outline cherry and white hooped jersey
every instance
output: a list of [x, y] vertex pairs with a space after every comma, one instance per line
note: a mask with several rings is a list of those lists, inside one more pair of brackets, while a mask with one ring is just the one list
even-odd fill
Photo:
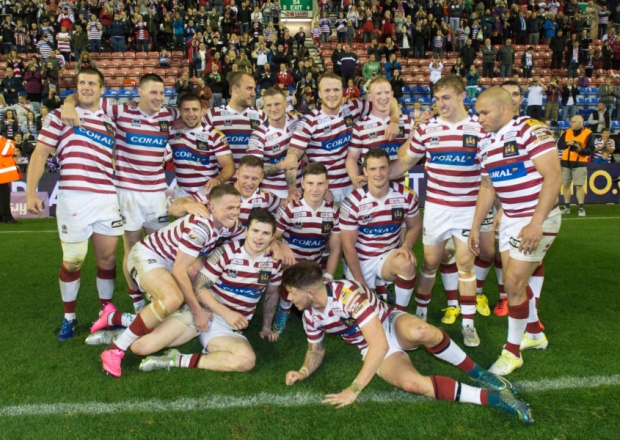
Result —
[[355, 245], [360, 261], [368, 260], [382, 255], [391, 250], [399, 247], [401, 242], [401, 232], [405, 219], [420, 215], [417, 197], [412, 190], [396, 182], [390, 182], [390, 189], [385, 197], [381, 200], [374, 198], [370, 193], [367, 186], [353, 191], [345, 200], [340, 209], [340, 230], [358, 230], [358, 237]]
[[[599, 150], [599, 151], [593, 153], [592, 157], [592, 161], [599, 160], [603, 157], [603, 150]], [[595, 149], [598, 148], [602, 147], [604, 144], [602, 137], [597, 137], [595, 140]], [[610, 137], [608, 140], [608, 144], [611, 149], [615, 151], [615, 141]], [[610, 163], [611, 161], [611, 156], [607, 156], [606, 163]]]
[[480, 173], [481, 167], [478, 152], [478, 144], [485, 132], [475, 116], [469, 116], [465, 119], [453, 125], [437, 117], [433, 118], [426, 124], [420, 125], [415, 131], [407, 153], [412, 157], [419, 159], [426, 156], [427, 160], [425, 165], [428, 175], [426, 202], [437, 205], [443, 208], [474, 210], [480, 185]]
[[534, 166], [533, 159], [552, 151], [556, 161], [557, 151], [554, 137], [546, 126], [537, 120], [527, 117], [520, 117], [512, 120], [496, 133], [489, 133], [480, 141], [480, 154], [482, 161], [482, 176], [489, 176], [491, 180], [507, 217], [531, 217], [537, 206], [543, 182], [543, 178]]
[[339, 217], [339, 207], [331, 202], [325, 202], [315, 211], [302, 199], [301, 204], [297, 206], [286, 205], [281, 207], [278, 212], [277, 228], [282, 234], [283, 241], [289, 245], [297, 261], [310, 260], [321, 264], [322, 256], [331, 234], [340, 234]]
[[251, 257], [246, 250], [242, 241], [233, 241], [225, 244], [214, 250], [208, 258], [201, 272], [215, 284], [209, 289], [215, 298], [221, 303], [244, 316], [248, 321], [252, 319], [261, 296], [265, 291], [268, 285], [280, 286], [282, 278], [282, 263], [264, 254], [255, 258]]
[[[253, 131], [249, 139], [247, 154], [256, 156], [263, 159], [265, 166], [277, 164], [285, 158], [288, 152], [289, 144], [296, 126], [300, 124], [301, 118], [301, 114], [296, 114], [286, 113], [286, 124], [284, 129], [279, 129], [270, 125], [268, 121], [263, 122], [260, 126]], [[284, 170], [270, 176], [265, 176], [261, 183], [261, 188], [270, 191], [287, 191], [288, 189]], [[301, 162], [297, 174], [297, 185], [299, 186], [301, 179]]]
[[71, 190], [110, 194], [116, 194], [113, 171], [113, 152], [115, 141], [116, 124], [101, 110], [93, 112], [77, 107], [75, 109], [79, 116], [81, 127], [72, 127], [66, 126], [61, 122], [61, 109], [53, 110], [45, 119], [37, 141], [51, 150], [56, 149], [60, 167], [60, 181], [59, 188], [63, 190]]
[[[266, 191], [262, 191], [259, 187], [254, 194], [247, 199], [241, 196], [241, 202], [240, 213], [238, 218], [242, 225], [246, 225], [252, 210], [261, 208], [267, 210], [275, 216], [277, 212], [281, 202], [280, 198]], [[210, 191], [211, 190], [203, 187], [191, 195], [195, 201], [202, 203], [208, 202]]]
[[106, 114], [113, 118], [117, 126], [115, 156], [116, 162], [115, 171], [115, 179], [117, 188], [141, 192], [155, 192], [167, 190], [163, 165], [166, 155], [172, 125], [177, 116], [176, 109], [163, 108], [157, 113], [150, 116], [145, 114], [138, 108], [132, 108], [125, 104], [119, 105], [112, 105], [104, 98], [102, 107]]
[[390, 117], [384, 118], [380, 118], [371, 114], [368, 114], [355, 123], [349, 147], [349, 150], [358, 152], [361, 161], [368, 151], [373, 148], [380, 148], [384, 150], [388, 153], [390, 161], [396, 160], [399, 147], [405, 143], [410, 136], [414, 123], [410, 116], [402, 114], [399, 120], [399, 132], [397, 137], [390, 141], [385, 140], [385, 131], [390, 122]]
[[340, 189], [350, 187], [351, 182], [346, 170], [345, 162], [354, 124], [364, 114], [368, 113], [368, 106], [365, 101], [355, 100], [343, 103], [337, 115], [329, 115], [320, 110], [314, 110], [305, 116], [296, 128], [290, 143], [290, 147], [300, 149], [306, 153], [310, 162], [319, 162], [327, 167], [330, 189]]
[[325, 284], [327, 290], [328, 300], [327, 305], [323, 311], [319, 311], [313, 308], [306, 309], [303, 314], [303, 326], [306, 333], [308, 342], [315, 344], [323, 341], [325, 333], [332, 334], [342, 337], [347, 343], [357, 346], [360, 351], [368, 349], [368, 344], [361, 332], [361, 328], [369, 322], [375, 315], [383, 323], [394, 309], [384, 302], [379, 300], [371, 291], [355, 282], [345, 280], [329, 282]]
[[230, 149], [237, 169], [241, 158], [248, 153], [248, 144], [251, 133], [263, 123], [267, 118], [263, 111], [253, 107], [249, 107], [241, 113], [238, 112], [227, 105], [223, 105], [208, 110], [202, 118], [203, 123], [221, 131], [226, 135]]
[[172, 130], [169, 144], [172, 151], [172, 158], [174, 163], [177, 185], [186, 192], [191, 194], [197, 191], [208, 181], [216, 177], [221, 171], [217, 156], [232, 155], [225, 136], [220, 130], [201, 126], [191, 129]]
[[226, 240], [240, 239], [245, 237], [245, 229], [239, 222], [231, 229], [226, 228], [216, 229], [213, 217], [207, 218], [192, 215], [188, 215], [177, 220], [163, 228], [147, 236], [141, 240], [142, 244], [165, 259], [169, 264], [173, 265], [179, 250], [191, 256], [198, 257], [209, 253]]

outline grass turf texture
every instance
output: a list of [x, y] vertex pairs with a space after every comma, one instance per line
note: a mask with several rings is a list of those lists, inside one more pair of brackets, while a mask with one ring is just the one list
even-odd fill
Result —
[[[616, 438], [620, 425], [618, 400], [620, 360], [612, 346], [612, 338], [620, 333], [619, 304], [613, 297], [618, 285], [617, 262], [619, 206], [587, 206], [588, 218], [578, 218], [576, 212], [564, 217], [561, 233], [545, 259], [546, 273], [540, 312], [550, 343], [548, 350], [524, 352], [525, 365], [510, 376], [511, 381], [528, 385], [521, 396], [531, 404], [536, 424], [527, 428], [514, 417], [491, 408], [412, 398], [376, 377], [360, 396], [367, 400], [339, 410], [320, 405], [320, 394], [339, 392], [351, 383], [362, 365], [357, 349], [329, 336], [326, 343], [327, 355], [322, 367], [306, 381], [288, 388], [283, 384], [286, 372], [300, 367], [307, 347], [299, 318], [293, 315], [280, 341], [273, 345], [257, 337], [263, 315], [259, 311], [247, 334], [257, 354], [257, 366], [251, 373], [239, 374], [180, 369], [144, 373], [138, 372], [140, 358], [128, 352], [123, 363], [123, 376], [117, 380], [103, 374], [98, 356], [104, 347], [89, 347], [83, 342], [98, 311], [92, 248], [82, 271], [82, 282], [77, 308], [79, 324], [75, 338], [62, 344], [56, 340], [62, 310], [57, 279], [61, 255], [57, 233], [19, 231], [55, 231], [55, 219], [25, 220], [20, 225], [0, 227], [0, 284], [5, 306], [0, 310], [0, 335], [2, 384], [0, 396], [0, 438], [171, 438], [334, 438], [338, 437], [379, 438], [490, 438], [591, 439]], [[476, 326], [482, 341], [481, 347], [464, 349], [479, 364], [487, 368], [496, 360], [506, 336], [506, 318], [476, 316]], [[421, 349], [410, 354], [415, 365], [422, 374], [443, 374], [471, 383], [463, 372], [442, 362]], [[445, 330], [463, 348], [459, 322], [449, 327], [439, 323], [445, 301], [439, 276], [430, 307], [429, 321]], [[115, 303], [122, 310], [132, 310], [119, 265]], [[484, 289], [493, 307], [497, 297], [495, 274], [491, 270]], [[560, 381], [566, 378], [581, 378], [581, 386], [571, 389], [569, 379], [556, 388], [542, 386], [544, 380]], [[587, 377], [613, 376], [612, 385], [589, 387]], [[180, 349], [184, 352], [197, 352], [201, 347], [196, 339]], [[419, 243], [415, 252], [421, 262], [422, 252]], [[122, 403], [112, 409], [106, 404]], [[122, 250], [120, 245], [118, 259], [120, 265]]]

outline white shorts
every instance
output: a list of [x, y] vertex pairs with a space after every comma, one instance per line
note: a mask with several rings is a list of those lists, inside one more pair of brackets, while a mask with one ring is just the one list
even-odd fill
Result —
[[[382, 268], [389, 255], [397, 249], [393, 249], [381, 255], [368, 260], [360, 261], [360, 267], [366, 283], [370, 289], [376, 289], [376, 279], [382, 279], [381, 276]], [[344, 265], [343, 272], [347, 280], [355, 281], [349, 269], [348, 265]]]
[[520, 239], [517, 238], [522, 228], [531, 222], [531, 217], [523, 218], [510, 218], [504, 215], [501, 220], [501, 224], [499, 236], [499, 252], [509, 251], [509, 257], [518, 260], [532, 262], [538, 262], [542, 261], [547, 251], [550, 247], [559, 232], [561, 224], [561, 215], [559, 209], [555, 208], [543, 223], [543, 235], [535, 252], [525, 254], [519, 251]]
[[61, 241], [71, 243], [78, 243], [88, 240], [93, 233], [110, 236], [123, 236], [123, 223], [116, 194], [100, 194], [86, 191], [60, 190], [58, 194], [58, 201], [56, 215], [58, 229]]
[[427, 203], [425, 207], [423, 219], [423, 244], [430, 246], [436, 246], [452, 237], [456, 238], [466, 243], [468, 239], [474, 217], [475, 209], [460, 210], [448, 209], [440, 207], [434, 204]]
[[482, 233], [489, 232], [494, 232], [493, 229], [493, 225], [495, 214], [495, 210], [493, 207], [490, 212], [487, 215], [487, 216], [484, 220], [480, 228], [480, 232]]
[[348, 187], [336, 189], [330, 189], [333, 195], [334, 199], [334, 203], [340, 206], [344, 200], [353, 190], [353, 186], [348, 186]]
[[192, 329], [196, 330], [196, 327], [194, 326], [193, 315], [189, 308], [188, 304], [184, 304], [181, 308], [171, 315], [169, 318], [173, 318], [178, 320]]
[[200, 341], [203, 346], [203, 353], [208, 353], [208, 345], [211, 340], [218, 337], [236, 337], [241, 338], [247, 341], [247, 339], [242, 332], [234, 329], [229, 325], [223, 317], [213, 314], [212, 319], [206, 332], [200, 332], [198, 336]]
[[175, 186], [175, 190], [174, 199], [176, 200], [180, 198], [189, 197], [193, 196], [192, 195], [180, 187], [179, 188], [178, 183], [176, 187]]
[[156, 268], [162, 267], [171, 272], [172, 270], [172, 264], [155, 252], [145, 246], [140, 241], [133, 246], [129, 253], [127, 261], [127, 268], [131, 276], [139, 286], [140, 290], [144, 290], [141, 286], [141, 279], [146, 273]]
[[158, 230], [167, 225], [169, 220], [167, 208], [167, 201], [165, 192], [140, 192], [122, 189], [117, 189], [119, 205], [124, 222], [124, 227], [126, 231], [140, 231], [143, 227]]
[[[382, 324], [386, 337], [388, 344], [388, 350], [386, 354], [383, 359], [386, 359], [393, 354], [399, 352], [412, 351], [417, 349], [417, 347], [406, 349], [403, 348], [399, 345], [396, 333], [395, 325], [396, 319], [402, 315], [406, 314], [406, 312], [398, 310], [393, 310], [392, 312]], [[362, 351], [362, 356], [365, 360], [367, 349]], [[379, 371], [376, 372], [379, 374]]]
[[287, 199], [289, 194], [288, 190], [274, 190], [271, 189], [267, 190], [263, 190], [269, 192], [274, 195], [281, 199], [285, 200]]

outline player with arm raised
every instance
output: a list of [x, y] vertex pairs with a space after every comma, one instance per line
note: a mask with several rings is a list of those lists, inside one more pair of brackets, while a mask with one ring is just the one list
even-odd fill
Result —
[[[327, 167], [331, 191], [336, 204], [341, 204], [346, 197], [353, 189], [345, 163], [354, 123], [362, 116], [368, 113], [369, 105], [364, 101], [359, 100], [347, 101], [343, 98], [342, 81], [340, 77], [332, 72], [327, 72], [318, 80], [319, 94], [322, 103], [321, 110], [314, 110], [304, 117], [301, 124], [297, 126], [290, 144], [289, 155], [295, 156], [297, 162], [306, 154], [310, 162], [321, 162]], [[400, 107], [395, 99], [390, 100], [390, 124], [386, 132], [386, 138], [392, 140], [398, 133], [398, 124], [400, 116]]]
[[116, 275], [115, 257], [119, 236], [123, 235], [123, 223], [120, 212], [113, 175], [113, 151], [116, 126], [111, 118], [106, 115], [100, 107], [100, 98], [104, 85], [103, 75], [97, 69], [85, 68], [79, 72], [76, 98], [77, 104], [75, 111], [81, 123], [79, 127], [63, 125], [59, 109], [51, 112], [45, 120], [30, 162], [27, 178], [27, 206], [30, 213], [39, 214], [43, 206], [36, 195], [36, 188], [43, 173], [47, 158], [55, 148], [61, 168], [57, 212], [57, 221], [63, 255], [59, 276], [59, 281], [65, 314], [57, 340], [64, 341], [72, 337], [77, 324], [75, 305], [80, 285], [81, 267], [87, 253], [89, 237], [91, 238], [97, 262], [97, 286], [101, 310], [112, 300]]
[[274, 237], [276, 226], [274, 215], [263, 209], [256, 209], [250, 214], [245, 240], [228, 243], [213, 251], [194, 281], [194, 290], [199, 303], [213, 314], [207, 331], [199, 332], [193, 324], [191, 311], [183, 308], [168, 318], [150, 334], [142, 337], [132, 344], [131, 349], [138, 355], [148, 355], [167, 346], [180, 346], [197, 335], [205, 349], [202, 353], [182, 354], [176, 349], [170, 350], [162, 356], [149, 356], [140, 363], [140, 370], [147, 372], [174, 367], [243, 372], [251, 370], [255, 366], [256, 356], [244, 333], [253, 317], [259, 300], [265, 294], [262, 329], [259, 336], [275, 343], [279, 335], [270, 329], [278, 297], [278, 290], [281, 280], [281, 263], [268, 256], [266, 252]]
[[202, 108], [200, 98], [193, 94], [189, 93], [182, 96], [177, 103], [183, 128], [171, 130], [170, 144], [175, 170], [175, 175], [177, 183], [176, 192], [176, 198], [188, 196], [196, 192], [202, 187], [209, 189], [219, 184], [228, 182], [235, 173], [235, 167], [230, 149], [225, 135], [218, 130], [208, 126], [202, 126], [201, 121]]
[[[372, 289], [395, 281], [396, 307], [402, 310], [406, 310], [415, 286], [416, 260], [412, 250], [422, 231], [422, 222], [419, 213], [417, 196], [411, 190], [398, 183], [389, 181], [389, 158], [385, 149], [373, 148], [364, 157], [364, 174], [368, 180], [367, 185], [352, 192], [345, 200], [340, 209], [340, 225], [343, 249], [346, 266], [343, 272], [347, 279], [356, 281]], [[403, 224], [408, 228], [401, 243]]]
[[[324, 271], [325, 280], [331, 280], [335, 274], [340, 260], [341, 248], [338, 208], [334, 203], [324, 200], [328, 190], [327, 169], [323, 164], [315, 162], [304, 167], [302, 181], [303, 197], [299, 205], [288, 204], [281, 207], [278, 213], [278, 230], [275, 238], [282, 237], [282, 241], [288, 245], [292, 253], [294, 262], [306, 261], [313, 261], [319, 264]], [[280, 335], [284, 330], [293, 304], [287, 300], [286, 290], [280, 288], [280, 298], [274, 322], [274, 330]], [[327, 259], [322, 258], [326, 248], [330, 251]]]
[[[140, 98], [137, 107], [126, 104], [113, 105], [104, 99], [102, 105], [104, 111], [117, 125], [115, 152], [115, 183], [124, 224], [124, 258], [123, 267], [129, 290], [129, 294], [137, 311], [144, 307], [145, 302], [136, 285], [127, 271], [127, 256], [134, 245], [142, 238], [143, 232], [149, 234], [160, 229], [168, 224], [167, 199], [165, 193], [167, 188], [163, 165], [166, 156], [171, 127], [177, 116], [176, 109], [162, 108], [164, 100], [164, 83], [162, 78], [155, 74], [147, 74], [141, 77], [138, 89]], [[81, 125], [74, 111], [75, 99], [70, 95], [63, 106], [62, 119], [68, 125]]]
[[261, 188], [275, 195], [281, 199], [287, 199], [289, 195], [296, 192], [300, 178], [300, 168], [294, 156], [288, 154], [290, 141], [296, 126], [301, 122], [301, 115], [286, 112], [286, 96], [281, 89], [273, 87], [266, 90], [263, 96], [265, 102], [264, 106], [268, 119], [252, 132], [249, 141], [247, 154], [256, 156], [264, 160], [264, 177], [261, 184]]
[[[446, 314], [463, 312], [462, 333], [465, 345], [474, 347], [481, 343], [473, 323], [476, 310], [476, 279], [474, 267], [475, 256], [468, 248], [467, 241], [475, 209], [477, 193], [480, 185], [480, 163], [477, 153], [478, 141], [484, 133], [476, 117], [469, 115], [463, 104], [466, 95], [462, 79], [455, 75], [446, 75], [435, 84], [434, 89], [439, 115], [416, 129], [409, 140], [399, 149], [398, 160], [392, 164], [390, 178], [398, 177], [425, 156], [428, 175], [427, 192], [425, 205], [423, 243], [424, 247], [424, 261], [421, 268], [416, 298], [417, 306], [416, 314], [425, 320], [437, 269], [444, 257], [445, 245], [449, 238], [454, 238], [457, 265], [459, 277], [459, 287], [461, 310], [446, 310]], [[488, 232], [482, 234], [481, 248], [487, 261], [493, 257], [494, 237], [491, 224]]]
[[[201, 217], [189, 215], [179, 219], [159, 231], [148, 235], [133, 247], [128, 257], [128, 271], [140, 289], [148, 293], [152, 299], [151, 303], [140, 312], [129, 326], [112, 345], [102, 353], [101, 358], [104, 370], [113, 376], [121, 377], [121, 361], [130, 345], [141, 336], [150, 332], [186, 302], [193, 316], [193, 323], [199, 331], [207, 330], [209, 317], [198, 302], [193, 291], [190, 276], [190, 268], [200, 257], [209, 253], [225, 239], [243, 238], [244, 229], [238, 221], [240, 205], [240, 197], [238, 191], [230, 185], [223, 184], [215, 187], [211, 192], [208, 204], [209, 217]], [[109, 304], [92, 328], [91, 333], [108, 325], [108, 315], [117, 310], [113, 305]]]
[[[391, 161], [397, 160], [399, 147], [406, 142], [410, 135], [415, 122], [406, 114], [402, 114], [398, 122], [398, 134], [392, 140], [387, 140], [385, 134], [390, 121], [390, 106], [393, 95], [392, 87], [389, 81], [382, 77], [376, 77], [369, 83], [367, 99], [372, 105], [370, 113], [359, 120], [354, 125], [346, 159], [346, 169], [355, 189], [360, 188], [366, 184], [367, 180], [365, 176], [360, 174], [360, 160], [371, 148], [381, 148], [387, 152]], [[404, 177], [400, 176], [397, 181], [404, 185]]]
[[[529, 408], [515, 397], [513, 384], [484, 370], [465, 354], [449, 337], [446, 333], [410, 314], [394, 309], [378, 299], [368, 288], [359, 283], [350, 281], [336, 281], [324, 282], [322, 269], [315, 263], [307, 261], [285, 269], [282, 282], [288, 292], [289, 298], [303, 313], [303, 323], [308, 342], [308, 348], [304, 363], [298, 371], [289, 371], [286, 376], [286, 384], [290, 385], [306, 379], [320, 367], [325, 355], [325, 333], [340, 336], [348, 343], [357, 346], [362, 355], [363, 365], [350, 386], [337, 394], [327, 394], [322, 402], [340, 407], [353, 403], [376, 374], [389, 383], [405, 391], [435, 399], [493, 406], [517, 416], [527, 424], [534, 422]], [[468, 385], [445, 376], [422, 376], [415, 368], [406, 352], [415, 349], [423, 344], [432, 355], [455, 366], [482, 385], [494, 391], [490, 391]]]
[[483, 169], [482, 180], [469, 242], [470, 249], [475, 254], [479, 253], [480, 246], [478, 228], [497, 195], [502, 205], [503, 211], [499, 234], [499, 250], [501, 254], [505, 289], [508, 296], [508, 338], [500, 357], [489, 370], [497, 375], [507, 375], [524, 364], [520, 350], [540, 343], [541, 339], [530, 342], [523, 339], [532, 307], [533, 292], [528, 282], [557, 235], [561, 224], [561, 215], [557, 204], [562, 178], [557, 149], [553, 137], [545, 125], [529, 117], [515, 118], [510, 93], [499, 87], [494, 87], [481, 94], [476, 104], [481, 123], [487, 133], [480, 143], [480, 153]]

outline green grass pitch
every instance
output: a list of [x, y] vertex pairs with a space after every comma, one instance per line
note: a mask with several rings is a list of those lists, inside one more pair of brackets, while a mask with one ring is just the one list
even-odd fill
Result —
[[[180, 369], [141, 374], [138, 369], [140, 358], [128, 352], [123, 363], [123, 376], [117, 380], [104, 374], [98, 357], [103, 348], [83, 344], [98, 311], [94, 259], [91, 251], [82, 272], [82, 282], [77, 307], [79, 324], [75, 338], [62, 344], [55, 339], [63, 312], [57, 280], [61, 254], [55, 219], [27, 220], [16, 226], [0, 225], [0, 349], [0, 438], [15, 439], [131, 438], [278, 439], [282, 438], [305, 439], [354, 438], [366, 439], [616, 439], [620, 437], [620, 357], [614, 342], [620, 333], [620, 302], [617, 297], [620, 278], [618, 274], [620, 206], [587, 206], [588, 217], [579, 219], [575, 213], [564, 217], [561, 232], [545, 259], [546, 277], [539, 311], [550, 343], [546, 351], [524, 351], [525, 365], [508, 377], [523, 388], [522, 397], [531, 404], [536, 424], [526, 427], [517, 418], [491, 408], [409, 397], [376, 377], [362, 393], [359, 402], [340, 410], [320, 405], [320, 395], [340, 391], [350, 384], [362, 365], [358, 350], [333, 337], [326, 340], [327, 355], [323, 366], [306, 381], [288, 388], [283, 381], [287, 371], [300, 368], [307, 346], [299, 318], [294, 315], [280, 341], [273, 345], [257, 337], [263, 314], [259, 311], [247, 334], [257, 354], [257, 366], [251, 373], [237, 374]], [[465, 350], [481, 366], [488, 367], [496, 360], [506, 336], [506, 318], [476, 316], [476, 324], [482, 343], [479, 347]], [[410, 354], [415, 366], [424, 374], [445, 374], [471, 384], [466, 375], [420, 349]], [[460, 323], [448, 327], [439, 323], [445, 300], [439, 277], [430, 307], [429, 322], [444, 328], [461, 347]], [[122, 249], [120, 245], [115, 304], [122, 310], [132, 310], [120, 267]], [[484, 287], [492, 307], [497, 299], [496, 278], [492, 270]], [[184, 352], [197, 352], [201, 347], [196, 339], [180, 349]], [[414, 251], [421, 262], [422, 252], [419, 243]]]

